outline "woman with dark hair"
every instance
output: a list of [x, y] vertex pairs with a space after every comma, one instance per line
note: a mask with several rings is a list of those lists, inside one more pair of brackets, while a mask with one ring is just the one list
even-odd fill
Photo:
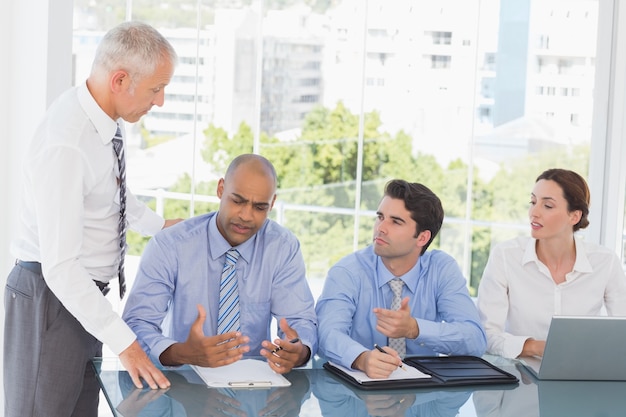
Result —
[[489, 353], [511, 358], [522, 356], [542, 356], [552, 315], [601, 315], [605, 309], [609, 315], [626, 316], [626, 278], [620, 261], [616, 254], [607, 248], [585, 241], [575, 236], [575, 232], [588, 226], [590, 194], [586, 181], [578, 174], [566, 169], [549, 169], [538, 176], [531, 194], [529, 210], [531, 237], [519, 237], [502, 243], [494, 247], [487, 262], [478, 291], [478, 308], [487, 336]]

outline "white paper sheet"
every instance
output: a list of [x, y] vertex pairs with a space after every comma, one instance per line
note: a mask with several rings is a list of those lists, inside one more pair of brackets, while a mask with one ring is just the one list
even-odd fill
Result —
[[195, 371], [209, 387], [248, 388], [266, 388], [290, 386], [291, 384], [285, 377], [273, 371], [265, 361], [254, 359], [243, 359], [232, 364], [216, 368], [202, 367], [193, 365], [191, 366]]
[[332, 362], [328, 362], [333, 366], [341, 370], [345, 373], [351, 376], [359, 382], [361, 383], [371, 381], [399, 380], [431, 378], [431, 376], [422, 372], [411, 366], [404, 364], [404, 369], [398, 368], [394, 371], [391, 374], [388, 378], [378, 379], [369, 377], [362, 371], [347, 368]]

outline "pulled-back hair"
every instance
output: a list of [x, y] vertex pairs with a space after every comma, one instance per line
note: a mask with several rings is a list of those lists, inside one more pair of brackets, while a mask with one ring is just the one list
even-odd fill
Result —
[[92, 74], [107, 74], [112, 71], [123, 70], [127, 72], [131, 79], [131, 85], [135, 85], [140, 80], [154, 73], [158, 65], [166, 59], [176, 66], [178, 59], [177, 54], [170, 43], [158, 31], [148, 24], [134, 21], [129, 21], [118, 25], [105, 34], [97, 49], [91, 70]]
[[573, 227], [574, 232], [585, 228], [590, 224], [588, 219], [590, 200], [590, 192], [587, 184], [583, 177], [573, 171], [564, 169], [554, 168], [545, 171], [537, 177], [536, 182], [540, 180], [551, 180], [557, 183], [563, 191], [563, 195], [568, 204], [568, 212], [580, 210], [582, 214], [580, 220]]
[[425, 252], [440, 230], [444, 219], [444, 211], [440, 200], [429, 188], [422, 184], [418, 183], [410, 183], [404, 180], [395, 179], [388, 182], [385, 187], [384, 195], [396, 199], [400, 199], [404, 201], [405, 207], [411, 214], [411, 218], [417, 223], [415, 237], [417, 237], [421, 231], [428, 230], [431, 232], [430, 239], [422, 249], [422, 254]]

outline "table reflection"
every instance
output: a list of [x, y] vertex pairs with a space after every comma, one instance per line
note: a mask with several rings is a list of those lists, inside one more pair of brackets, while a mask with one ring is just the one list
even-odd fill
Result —
[[538, 380], [522, 365], [518, 363], [513, 373], [521, 379], [519, 385], [515, 390], [497, 391], [482, 391], [474, 393], [473, 400], [477, 417], [516, 417], [520, 416], [529, 417], [622, 417], [626, 415], [626, 382], [618, 381], [574, 381], [552, 380]]
[[474, 393], [473, 400], [477, 417], [517, 417], [521, 416], [528, 417], [539, 417], [538, 400], [538, 393], [537, 386], [534, 382], [532, 376], [520, 370], [521, 365], [507, 371], [518, 377], [519, 381], [518, 387], [513, 390], [499, 390], [479, 391]]
[[139, 417], [270, 416], [337, 417], [390, 416], [451, 417], [622, 417], [626, 415], [626, 382], [590, 381], [539, 381], [519, 364], [502, 358], [488, 357], [489, 361], [520, 378], [518, 384], [501, 386], [474, 386], [436, 389], [426, 388], [383, 390], [362, 390], [347, 383], [322, 368], [323, 360], [315, 358], [309, 369], [296, 369], [284, 376], [293, 383], [290, 387], [243, 389], [223, 389], [209, 388], [189, 366], [163, 370], [173, 385], [167, 390], [136, 389], [127, 373], [118, 361], [94, 361], [102, 388], [116, 417]]
[[118, 383], [123, 398], [115, 408], [118, 413], [124, 417], [193, 417], [216, 416], [242, 417], [253, 416], [271, 416], [284, 417], [300, 415], [301, 404], [310, 396], [310, 384], [306, 373], [302, 371], [293, 371], [284, 376], [291, 382], [292, 386], [264, 389], [248, 389], [208, 388], [192, 369], [163, 371], [172, 384], [168, 390], [137, 389], [126, 371], [118, 372]]
[[436, 390], [415, 389], [409, 390], [363, 390], [355, 388], [343, 382], [324, 370], [320, 370], [310, 374], [313, 395], [318, 399], [321, 415], [326, 417], [337, 416], [392, 416], [449, 417], [457, 416], [461, 407], [467, 402], [472, 393], [471, 389], [460, 390], [456, 389]]

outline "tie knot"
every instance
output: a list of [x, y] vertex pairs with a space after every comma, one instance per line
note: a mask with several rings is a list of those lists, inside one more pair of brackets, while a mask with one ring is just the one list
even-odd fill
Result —
[[240, 255], [240, 254], [237, 249], [231, 249], [226, 252], [226, 263], [231, 265], [235, 265]]
[[400, 297], [402, 293], [402, 288], [404, 284], [404, 282], [399, 278], [395, 278], [388, 282], [393, 292], [396, 297]]

